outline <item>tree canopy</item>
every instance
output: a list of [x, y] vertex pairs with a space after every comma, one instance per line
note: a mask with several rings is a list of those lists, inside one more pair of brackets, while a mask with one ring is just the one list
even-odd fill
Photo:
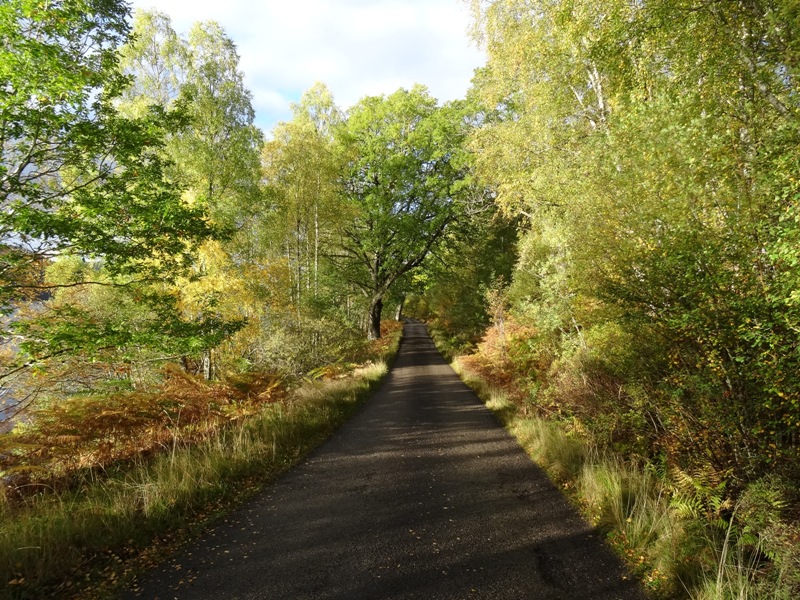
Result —
[[[476, 91], [486, 107], [487, 120], [472, 139], [478, 173], [497, 190], [499, 204], [511, 215], [524, 215], [529, 222], [509, 296], [519, 319], [538, 328], [541, 347], [548, 347], [561, 365], [597, 360], [631, 393], [622, 406], [640, 415], [642, 401], [651, 417], [648, 437], [674, 450], [673, 456], [745, 478], [764, 472], [770, 459], [782, 462], [777, 447], [789, 452], [799, 423], [797, 366], [795, 271], [798, 163], [797, 22], [787, 2], [537, 2], [503, 0], [473, 3], [477, 35], [488, 50], [489, 62], [476, 79]], [[639, 357], [619, 346], [622, 339], [641, 341]], [[656, 401], [641, 400], [635, 389], [650, 389]], [[620, 401], [610, 399], [606, 412], [621, 410]]]
[[38, 3], [13, 0], [0, 6], [0, 35], [5, 40], [0, 53], [0, 77], [5, 86], [0, 101], [0, 135], [3, 143], [0, 158], [0, 244], [2, 249], [0, 299], [4, 311], [10, 311], [12, 299], [35, 296], [48, 288], [41, 278], [41, 262], [65, 253], [102, 258], [107, 268], [116, 274], [132, 277], [166, 277], [186, 263], [193, 243], [213, 233], [202, 212], [182, 203], [179, 190], [165, 180], [167, 163], [161, 153], [166, 133], [177, 131], [185, 124], [184, 116], [154, 109], [135, 121], [121, 116], [113, 105], [127, 81], [117, 70], [117, 47], [128, 33], [126, 3], [111, 1], [56, 1], [41, 9]]
[[[185, 280], [197, 280], [197, 254], [201, 245], [230, 235], [230, 223], [209, 213], [224, 201], [198, 201], [188, 196], [194, 180], [184, 177], [172, 144], [190, 135], [199, 119], [189, 94], [162, 94], [168, 103], [144, 102], [131, 111], [131, 81], [138, 81], [138, 90], [153, 86], [121, 70], [119, 48], [129, 38], [128, 5], [121, 2], [53, 2], [42, 8], [37, 2], [5, 2], [0, 8], [0, 35], [4, 40], [1, 71], [5, 87], [0, 103], [0, 128], [3, 144], [0, 165], [0, 224], [1, 262], [0, 301], [7, 318], [3, 320], [2, 395], [4, 402], [24, 406], [29, 399], [58, 390], [90, 390], [97, 377], [136, 386], [130, 365], [192, 356], [229, 338], [243, 323], [242, 315], [224, 315], [215, 310], [213, 294], [190, 300]], [[251, 153], [252, 181], [258, 179], [257, 147]]]
[[354, 219], [342, 228], [337, 244], [340, 251], [333, 257], [345, 276], [369, 297], [369, 336], [378, 338], [383, 297], [399, 278], [420, 265], [441, 240], [447, 229], [464, 210], [465, 195], [469, 184], [466, 159], [462, 143], [468, 130], [463, 109], [460, 105], [439, 106], [423, 87], [417, 86], [410, 90], [400, 90], [387, 97], [367, 97], [352, 108], [338, 136], [346, 162], [343, 180], [345, 205], [354, 213]]

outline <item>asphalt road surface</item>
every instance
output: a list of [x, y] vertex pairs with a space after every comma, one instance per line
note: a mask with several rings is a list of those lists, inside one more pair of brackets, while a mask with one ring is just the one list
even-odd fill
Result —
[[138, 592], [129, 592], [125, 598], [194, 599], [443, 599], [573, 600], [578, 599], [641, 600], [645, 597], [621, 565], [511, 437], [442, 359], [421, 323], [407, 323], [400, 354], [384, 385], [356, 416], [304, 462], [212, 529], [209, 533], [141, 581]]

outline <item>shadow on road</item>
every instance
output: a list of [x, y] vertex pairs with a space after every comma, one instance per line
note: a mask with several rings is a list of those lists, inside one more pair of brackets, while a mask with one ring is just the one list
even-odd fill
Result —
[[610, 551], [474, 395], [449, 368], [431, 342], [424, 325], [407, 322], [400, 354], [388, 379], [365, 408], [305, 462], [226, 519], [184, 553], [148, 577], [134, 598], [405, 599], [605, 599], [609, 600], [644, 599], [644, 595]]

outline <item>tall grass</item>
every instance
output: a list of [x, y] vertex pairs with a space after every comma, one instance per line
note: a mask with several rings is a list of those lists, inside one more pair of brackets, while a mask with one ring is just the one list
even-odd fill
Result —
[[120, 565], [159, 538], [167, 540], [185, 534], [204, 517], [218, 512], [232, 500], [246, 495], [264, 482], [289, 468], [339, 426], [387, 373], [385, 361], [357, 369], [351, 376], [336, 380], [310, 382], [293, 393], [286, 401], [264, 406], [258, 414], [197, 444], [186, 444], [177, 437], [167, 451], [148, 461], [142, 460], [93, 480], [86, 479], [66, 492], [44, 492], [26, 497], [22, 505], [14, 505], [0, 495], [0, 584], [4, 598], [86, 597], [98, 580], [112, 581], [124, 572]]
[[[788, 600], [799, 597], [796, 565], [798, 553], [792, 543], [793, 538], [782, 540], [786, 558], [776, 557], [772, 562], [764, 560], [765, 548], [757, 541], [733, 534], [734, 517], [730, 515], [727, 528], [709, 520], [708, 516], [685, 510], [687, 491], [677, 489], [668, 478], [650, 466], [625, 460], [613, 454], [600, 452], [587, 439], [572, 432], [562, 423], [530, 415], [511, 400], [505, 390], [490, 384], [455, 359], [451, 365], [516, 438], [527, 452], [572, 499], [589, 522], [608, 535], [608, 539], [643, 583], [652, 598], [690, 598], [694, 600]], [[765, 577], [764, 569], [776, 571]]]

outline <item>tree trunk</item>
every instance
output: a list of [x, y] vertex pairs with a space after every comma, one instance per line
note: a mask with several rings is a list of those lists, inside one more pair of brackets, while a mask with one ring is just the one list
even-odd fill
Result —
[[403, 315], [403, 311], [405, 300], [405, 296], [403, 296], [400, 300], [397, 307], [396, 313], [395, 320], [400, 321], [402, 320]]
[[373, 297], [373, 298], [370, 304], [369, 313], [369, 322], [368, 339], [371, 340], [379, 339], [381, 337], [380, 328], [381, 318], [383, 305], [382, 296], [380, 297]]
[[208, 381], [212, 379], [213, 375], [213, 366], [212, 361], [211, 350], [210, 349], [203, 351], [202, 362], [202, 372], [204, 380]]
[[295, 240], [296, 240], [295, 248], [296, 258], [297, 306], [298, 322], [300, 319], [300, 305], [303, 293], [302, 290], [303, 285], [302, 278], [303, 263], [302, 250], [302, 239], [301, 220], [298, 216], [296, 220]]
[[318, 294], [318, 281], [319, 259], [319, 216], [318, 203], [315, 201], [314, 210], [314, 226], [315, 230], [314, 237], [314, 298], [317, 298]]

